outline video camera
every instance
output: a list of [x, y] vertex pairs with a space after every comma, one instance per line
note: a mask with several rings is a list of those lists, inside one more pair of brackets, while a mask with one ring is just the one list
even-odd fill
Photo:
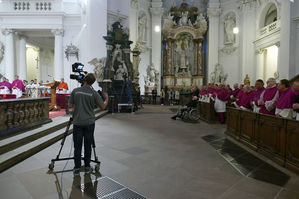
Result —
[[83, 84], [83, 80], [88, 72], [83, 70], [84, 66], [82, 63], [79, 63], [77, 62], [73, 64], [72, 67], [72, 72], [75, 73], [79, 73], [77, 74], [72, 74], [70, 75], [70, 79], [72, 79], [76, 80], [80, 83]]

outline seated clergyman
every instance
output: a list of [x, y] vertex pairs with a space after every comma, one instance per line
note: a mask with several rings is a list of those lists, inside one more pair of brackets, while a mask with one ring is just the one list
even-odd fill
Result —
[[260, 111], [258, 111], [262, 114], [273, 115], [274, 117], [275, 113], [275, 104], [279, 97], [279, 91], [276, 84], [276, 79], [273, 78], [269, 78], [267, 82], [267, 87], [263, 92], [260, 97], [258, 104], [260, 107]]
[[275, 115], [279, 117], [282, 117], [290, 119], [293, 117], [293, 113], [292, 106], [295, 102], [296, 98], [296, 92], [291, 87], [290, 89], [290, 84], [288, 80], [284, 79], [280, 81], [279, 88], [279, 98], [276, 103], [276, 108]]
[[[296, 117], [296, 121], [297, 119], [299, 122], [299, 93], [296, 97], [295, 103], [294, 103], [292, 107], [295, 112], [294, 117]], [[297, 94], [299, 91], [299, 81], [296, 81], [295, 83], [294, 81], [293, 88]]]

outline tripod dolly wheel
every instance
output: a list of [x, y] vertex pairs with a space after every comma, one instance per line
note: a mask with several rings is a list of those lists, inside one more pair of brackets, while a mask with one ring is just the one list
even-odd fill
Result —
[[97, 164], [94, 169], [95, 169], [95, 172], [98, 173], [99, 173], [100, 169], [100, 164]]
[[51, 162], [48, 167], [51, 171], [52, 170], [54, 169], [54, 162]]

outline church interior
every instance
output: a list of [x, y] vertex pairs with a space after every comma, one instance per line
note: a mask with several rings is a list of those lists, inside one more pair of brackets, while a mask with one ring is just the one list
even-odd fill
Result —
[[96, 199], [299, 199], [299, 0], [0, 0], [0, 199], [75, 199], [79, 198]]

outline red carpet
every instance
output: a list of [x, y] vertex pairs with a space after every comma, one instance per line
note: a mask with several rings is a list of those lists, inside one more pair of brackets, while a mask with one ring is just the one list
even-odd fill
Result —
[[49, 112], [49, 116], [50, 118], [54, 118], [65, 115], [66, 114], [66, 110], [64, 109], [59, 110], [61, 111], [51, 111]]

